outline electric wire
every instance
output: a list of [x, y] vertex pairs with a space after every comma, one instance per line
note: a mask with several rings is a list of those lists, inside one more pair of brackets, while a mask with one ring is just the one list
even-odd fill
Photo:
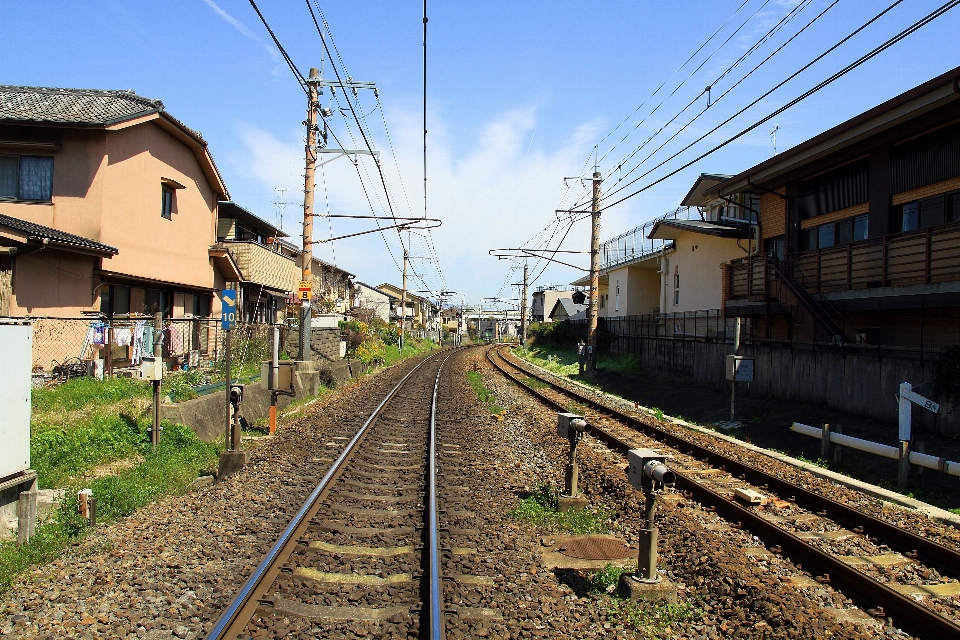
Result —
[[305, 79], [294, 64], [269, 25], [254, 0], [249, 0], [250, 4], [267, 30], [288, 66], [295, 76], [302, 89], [305, 93], [309, 92]]
[[[323, 34], [314, 12], [314, 7], [312, 7], [309, 0], [305, 0], [313, 22], [315, 27], [320, 35], [324, 49], [327, 53], [336, 76], [339, 83], [343, 86], [343, 82], [339, 70], [333, 60], [333, 56], [327, 44], [327, 38], [323, 38]], [[354, 108], [347, 91], [345, 89], [344, 97], [353, 116], [361, 135], [368, 150], [372, 153], [373, 149], [367, 134], [357, 115], [357, 112]], [[373, 156], [386, 197], [387, 201], [387, 205], [390, 211], [390, 215], [396, 222], [396, 215], [383, 171], [383, 167], [376, 156]], [[335, 42], [330, 35], [331, 44], [332, 43], [341, 67], [345, 69], [345, 65]], [[322, 11], [316, 1], [312, 1], [326, 26], [326, 21]], [[401, 230], [397, 229], [399, 239], [402, 247], [404, 245]], [[428, 286], [421, 280], [425, 287]], [[439, 271], [439, 262], [437, 265]]]
[[[687, 122], [636, 165], [620, 177], [620, 180], [630, 175], [639, 168], [665, 146], [695, 122], [713, 106], [719, 102], [782, 50], [815, 23], [832, 8], [838, 4], [840, 0], [835, 0], [827, 6], [808, 23], [771, 53], [747, 73]], [[651, 140], [664, 129], [665, 125], [633, 152], [630, 157], [631, 158]]]
[[[654, 109], [638, 122], [633, 129], [608, 151], [604, 155], [598, 162], [602, 161], [611, 152], [634, 133], [649, 117], [653, 115], [671, 98], [675, 95], [690, 78], [702, 69], [705, 64], [709, 61], [724, 47], [729, 43], [732, 38], [770, 2], [770, 0], [764, 0], [764, 2], [748, 17], [705, 59], [697, 66], [683, 82], [676, 87], [664, 98], [660, 102]], [[698, 97], [704, 93], [701, 92]]]
[[[750, 0], [744, 0], [739, 6], [715, 32], [701, 44], [695, 52], [682, 64], [652, 93], [629, 115], [610, 132], [601, 139], [598, 144], [601, 144], [627, 122], [651, 99], [682, 69], [704, 48]], [[693, 75], [692, 73], [682, 82], [686, 82]], [[607, 151], [604, 157], [612, 150]]]
[[[637, 195], [689, 167], [770, 120], [850, 72], [960, 4], [960, 0], [951, 0], [891, 38], [791, 101], [704, 153], [651, 183], [609, 204], [605, 204], [604, 209], [609, 208]], [[667, 160], [668, 161], [709, 135], [756, 103], [777, 88], [777, 86], [769, 92], [732, 116]], [[881, 14], [891, 9], [903, 0], [898, 0]], [[630, 185], [650, 173], [648, 172], [630, 182]], [[607, 196], [611, 196], [623, 189], [618, 189]], [[839, 46], [842, 42], [831, 48], [828, 52]], [[662, 163], [650, 171], [663, 165]], [[862, 30], [865, 26], [856, 31]]]

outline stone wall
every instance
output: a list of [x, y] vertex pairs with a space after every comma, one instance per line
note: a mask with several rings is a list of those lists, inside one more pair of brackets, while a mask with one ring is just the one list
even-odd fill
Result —
[[[340, 332], [338, 328], [325, 328], [311, 327], [310, 333], [312, 352], [312, 359], [320, 361], [340, 361]], [[283, 349], [293, 358], [297, 357], [299, 350], [299, 328], [290, 328], [286, 333]]]
[[[895, 425], [898, 418], [896, 397], [901, 381], [916, 385], [932, 379], [934, 359], [910, 359], [858, 354], [838, 351], [794, 349], [780, 347], [743, 345], [740, 354], [755, 358], [755, 382], [738, 384], [737, 394], [768, 396], [772, 398], [820, 405]], [[613, 355], [632, 353], [644, 369], [673, 373], [707, 386], [723, 388], [729, 385], [725, 378], [725, 357], [734, 352], [731, 343], [634, 337], [615, 340], [609, 349]], [[936, 415], [916, 407], [913, 412], [915, 429], [955, 437], [960, 436], [960, 409], [955, 402], [941, 401], [940, 412]]]

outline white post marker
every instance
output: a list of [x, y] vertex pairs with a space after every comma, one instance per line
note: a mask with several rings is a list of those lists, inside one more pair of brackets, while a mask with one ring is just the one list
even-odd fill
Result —
[[[916, 404], [933, 413], [938, 413], [940, 405], [916, 393], [909, 382], [902, 382], [899, 388], [898, 400], [899, 424], [899, 438], [900, 442], [899, 451], [900, 462], [899, 466], [898, 483], [899, 488], [903, 489], [907, 488], [910, 463], [910, 450], [912, 414], [912, 404]], [[918, 385], [918, 389], [926, 390], [931, 384]]]

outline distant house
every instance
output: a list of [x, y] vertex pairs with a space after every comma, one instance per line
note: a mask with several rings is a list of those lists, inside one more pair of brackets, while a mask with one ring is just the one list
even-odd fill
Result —
[[573, 302], [572, 298], [560, 298], [555, 301], [553, 308], [548, 315], [550, 322], [561, 322], [565, 320], [579, 320], [586, 319], [588, 306], [587, 304], [577, 304]]
[[[418, 324], [429, 328], [439, 310], [427, 299], [407, 291], [405, 309], [402, 315], [405, 320], [406, 329], [412, 329]], [[399, 321], [401, 314], [400, 307], [403, 290], [389, 283], [383, 283], [376, 288], [395, 300], [391, 313], [392, 321]]]
[[756, 229], [759, 199], [749, 194], [742, 194], [725, 200], [703, 193], [730, 177], [725, 175], [702, 174], [680, 204], [696, 214], [683, 217], [664, 217], [655, 221], [647, 237], [653, 240], [668, 241], [669, 245], [659, 256], [659, 310], [661, 314], [669, 314], [720, 309], [722, 305], [723, 277], [722, 264], [758, 252]]
[[532, 295], [531, 317], [533, 322], [542, 322], [549, 321], [549, 313], [553, 308], [558, 299], [571, 297], [577, 288], [567, 285], [545, 285], [537, 288]]
[[219, 311], [213, 303], [213, 292], [240, 278], [234, 261], [216, 245], [217, 202], [230, 198], [203, 137], [166, 112], [162, 103], [127, 91], [116, 91], [0, 86], [0, 216], [5, 230], [0, 239], [0, 312], [14, 316], [77, 316], [85, 312], [125, 315], [161, 311], [168, 317], [208, 316]]
[[369, 313], [373, 317], [379, 318], [385, 322], [390, 322], [391, 296], [378, 289], [360, 281], [355, 282], [353, 301], [353, 309], [355, 312], [359, 310], [365, 313]]
[[283, 322], [287, 303], [293, 303], [302, 274], [299, 264], [300, 250], [282, 239], [289, 236], [276, 227], [232, 201], [220, 201], [218, 205], [217, 236], [218, 246], [228, 251], [237, 264], [241, 277], [238, 289], [237, 307], [244, 322]]

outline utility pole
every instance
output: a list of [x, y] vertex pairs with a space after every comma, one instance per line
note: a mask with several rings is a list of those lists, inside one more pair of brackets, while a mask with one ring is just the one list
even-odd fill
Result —
[[528, 296], [528, 262], [526, 259], [524, 264], [523, 289], [521, 305], [521, 322], [520, 339], [521, 347], [525, 352], [526, 348], [527, 322], [527, 305], [526, 307]]
[[403, 260], [402, 283], [400, 318], [399, 347], [400, 351], [402, 351], [404, 344], [405, 314], [407, 283], [407, 277], [409, 257], [409, 251], [404, 248]]
[[593, 175], [593, 194], [592, 198], [591, 231], [590, 302], [588, 309], [588, 325], [587, 346], [588, 352], [586, 375], [588, 379], [594, 377], [596, 372], [598, 313], [600, 253], [600, 201], [602, 177], [596, 165]]
[[300, 314], [300, 327], [298, 360], [303, 361], [312, 358], [311, 341], [312, 297], [312, 258], [315, 172], [317, 157], [317, 129], [318, 89], [319, 69], [311, 68], [309, 72], [308, 91], [308, 103], [306, 124], [307, 132], [305, 151], [304, 217], [303, 228], [302, 279], [301, 289], [308, 288], [307, 294], [302, 302]]

